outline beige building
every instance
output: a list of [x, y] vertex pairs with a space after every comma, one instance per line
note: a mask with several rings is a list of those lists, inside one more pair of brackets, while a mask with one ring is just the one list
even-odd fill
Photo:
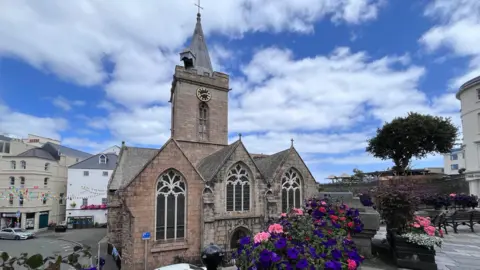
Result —
[[[67, 180], [67, 167], [91, 156], [90, 154], [50, 142], [47, 138], [40, 147], [27, 144], [28, 140], [21, 140], [2, 137], [5, 150], [5, 142], [9, 143], [10, 151], [0, 157], [0, 195], [2, 199], [0, 203], [0, 227], [16, 226], [27, 229], [41, 229], [47, 227], [49, 223], [58, 222], [65, 220], [65, 200]], [[34, 145], [41, 141], [33, 141]], [[42, 137], [36, 136], [35, 140]]]
[[[229, 78], [227, 74], [213, 71], [201, 25], [199, 14], [190, 47], [179, 54], [184, 66], [176, 66], [171, 90], [172, 118], [171, 137], [161, 149], [149, 149], [122, 145], [117, 166], [108, 185], [108, 238], [120, 252], [123, 259], [122, 269], [152, 269], [172, 263], [175, 256], [200, 258], [201, 248], [213, 242], [227, 249], [235, 248], [241, 236], [259, 232], [271, 217], [276, 217], [293, 207], [300, 207], [304, 199], [317, 193], [317, 183], [292, 143], [285, 142], [285, 150], [271, 155], [258, 155], [249, 153], [240, 136], [237, 141], [228, 145], [228, 108]], [[144, 233], [150, 234], [148, 242], [141, 241]]]

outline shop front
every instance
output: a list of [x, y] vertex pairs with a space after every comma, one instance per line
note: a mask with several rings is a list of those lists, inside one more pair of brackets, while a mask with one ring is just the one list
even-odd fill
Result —
[[25, 228], [25, 229], [30, 230], [34, 229], [35, 223], [35, 213], [26, 213]]
[[39, 212], [39, 229], [46, 228], [48, 227], [49, 215], [49, 211]]
[[73, 216], [67, 218], [67, 227], [70, 229], [76, 229], [89, 228], [93, 228], [94, 226], [94, 217], [92, 216]]
[[17, 213], [13, 212], [9, 213], [1, 213], [0, 218], [1, 216], [0, 224], [1, 222], [1, 228], [20, 228], [21, 226], [21, 216], [17, 218]]

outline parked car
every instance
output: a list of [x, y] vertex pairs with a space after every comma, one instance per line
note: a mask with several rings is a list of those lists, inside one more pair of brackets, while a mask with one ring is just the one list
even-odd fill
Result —
[[55, 227], [55, 232], [66, 232], [67, 228], [67, 226], [66, 222], [62, 222], [58, 224]]
[[24, 240], [36, 237], [35, 236], [35, 234], [31, 232], [29, 232], [23, 229], [19, 228], [5, 228], [0, 231], [0, 239], [5, 239]]
[[182, 263], [178, 264], [174, 264], [158, 268], [154, 269], [157, 270], [206, 270], [206, 267], [201, 267], [190, 264], [185, 263]]

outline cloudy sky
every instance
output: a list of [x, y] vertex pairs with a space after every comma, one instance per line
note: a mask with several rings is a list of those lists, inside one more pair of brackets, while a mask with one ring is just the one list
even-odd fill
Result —
[[[353, 168], [369, 171], [386, 169], [391, 163], [377, 160], [365, 153], [366, 141], [382, 123], [412, 111], [452, 117], [459, 126], [459, 103], [453, 95], [460, 84], [480, 73], [480, 0], [434, 0], [428, 1], [372, 0], [235, 0], [225, 1], [203, 0], [202, 22], [215, 70], [231, 74], [229, 125], [231, 141], [241, 132], [247, 148], [253, 153], [272, 153], [289, 147], [291, 137], [319, 182], [329, 174], [351, 173]], [[180, 64], [178, 54], [188, 43], [193, 31], [197, 11], [193, 0], [91, 1], [46, 0], [42, 1], [2, 0], [0, 4], [0, 132], [24, 136], [30, 133], [61, 139], [66, 145], [92, 152], [126, 141], [130, 145], [160, 147], [170, 135], [169, 92], [174, 66]], [[412, 163], [415, 167], [444, 165], [440, 156]]]

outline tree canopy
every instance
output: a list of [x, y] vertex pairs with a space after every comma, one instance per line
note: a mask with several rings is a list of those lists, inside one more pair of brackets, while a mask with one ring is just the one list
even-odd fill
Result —
[[412, 158], [421, 159], [432, 153], [449, 153], [454, 146], [457, 136], [457, 129], [452, 123], [450, 118], [427, 115], [423, 115], [418, 113], [410, 113], [405, 117], [398, 117], [386, 124], [382, 127], [377, 129], [376, 136], [368, 140], [368, 144], [366, 151], [370, 153], [374, 156], [383, 160], [391, 159], [395, 165], [393, 169], [399, 173], [403, 173], [409, 165]]

